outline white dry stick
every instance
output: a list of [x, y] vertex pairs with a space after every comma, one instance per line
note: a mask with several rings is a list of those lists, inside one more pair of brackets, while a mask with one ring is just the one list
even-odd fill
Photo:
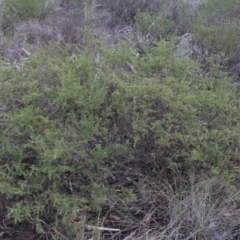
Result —
[[112, 231], [116, 232], [120, 231], [120, 229], [112, 228], [100, 227], [87, 225], [86, 228], [89, 230], [97, 230], [95, 229], [102, 231]]
[[22, 52], [28, 57], [32, 54], [26, 50], [27, 49], [22, 48]]

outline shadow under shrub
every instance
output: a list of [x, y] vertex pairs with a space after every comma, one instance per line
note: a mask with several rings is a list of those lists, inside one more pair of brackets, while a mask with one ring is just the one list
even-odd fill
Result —
[[[129, 167], [147, 175], [161, 177], [161, 170], [178, 168], [184, 173], [191, 166], [199, 173], [199, 177], [204, 175], [221, 177], [223, 181], [231, 182], [237, 174], [235, 167], [239, 158], [239, 132], [238, 121], [240, 114], [239, 97], [234, 86], [226, 75], [220, 71], [204, 72], [196, 61], [176, 58], [172, 48], [163, 40], [155, 48], [146, 48], [146, 54], [140, 58], [135, 57], [131, 46], [122, 43], [113, 47], [105, 46], [98, 50], [89, 48], [87, 53], [82, 50], [66, 44], [64, 51], [60, 45], [50, 45], [23, 66], [22, 71], [1, 66], [0, 89], [0, 107], [4, 105], [6, 110], [1, 111], [0, 160], [0, 187], [1, 199], [8, 210], [6, 217], [12, 218], [17, 222], [27, 221], [32, 224], [38, 232], [45, 232], [47, 225], [54, 228], [60, 225], [63, 233], [72, 238], [77, 231], [69, 222], [69, 218], [77, 218], [85, 215], [87, 211], [99, 212], [109, 195], [120, 196], [123, 202], [134, 201], [134, 194], [126, 188], [119, 192], [119, 187], [108, 180], [109, 176], [118, 175], [118, 165], [126, 162], [126, 174]], [[136, 71], [131, 71], [128, 66], [135, 66]]]

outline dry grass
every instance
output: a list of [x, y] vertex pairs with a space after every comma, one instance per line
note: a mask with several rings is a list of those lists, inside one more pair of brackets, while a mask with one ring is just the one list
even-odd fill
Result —
[[[115, 212], [112, 208], [112, 214], [116, 220], [121, 221], [121, 233], [113, 236], [104, 237], [101, 239], [122, 239], [126, 240], [131, 239], [142, 240], [146, 239], [157, 240], [165, 239], [170, 240], [174, 239], [178, 240], [193, 239], [211, 239], [215, 240], [224, 239], [238, 239], [240, 236], [239, 222], [240, 216], [240, 211], [237, 206], [237, 202], [234, 201], [235, 196], [228, 194], [226, 188], [215, 181], [211, 182], [210, 181], [197, 183], [192, 183], [185, 186], [178, 186], [175, 190], [170, 184], [157, 182], [154, 178], [149, 181], [146, 179], [134, 184], [135, 193], [138, 197], [136, 202], [128, 208], [128, 212], [121, 218], [122, 214]], [[114, 220], [108, 219], [114, 225]]]
[[[137, 197], [136, 201], [132, 204], [128, 204], [119, 198], [113, 196], [109, 196], [108, 202], [103, 206], [103, 210], [99, 219], [99, 225], [92, 226], [86, 225], [76, 230], [76, 240], [81, 239], [88, 240], [92, 239], [113, 240], [170, 240], [174, 239], [179, 240], [196, 240], [200, 239], [213, 240], [230, 240], [239, 239], [240, 235], [239, 223], [240, 213], [234, 196], [228, 193], [226, 188], [215, 181], [211, 181], [196, 183], [193, 182], [184, 186], [178, 180], [178, 185], [174, 190], [171, 184], [162, 182], [162, 180], [156, 181], [157, 178], [152, 179], [148, 178], [143, 179], [135, 171], [135, 174], [127, 175], [125, 179], [118, 179], [118, 184], [116, 184], [116, 190], [124, 186], [129, 185], [133, 190]], [[24, 223], [18, 230], [14, 228], [14, 232], [11, 233], [11, 227], [15, 227], [10, 221], [4, 225], [12, 235], [9, 234], [7, 239], [16, 239], [16, 237], [23, 239], [42, 239], [40, 235], [33, 232]], [[44, 239], [52, 239], [51, 235], [58, 239], [66, 239], [61, 229], [55, 229], [45, 224], [46, 231], [48, 232]], [[82, 224], [78, 219], [71, 219], [72, 227]], [[93, 212], [89, 212], [85, 218], [97, 219]]]
[[[82, 2], [74, 1], [68, 1], [62, 0], [59, 6], [57, 6], [42, 20], [34, 18], [23, 21], [17, 22], [15, 26], [11, 26], [14, 28], [13, 35], [4, 40], [4, 43], [0, 42], [0, 49], [2, 57], [6, 59], [10, 62], [18, 61], [22, 57], [21, 54], [22, 48], [29, 48], [30, 52], [34, 51], [43, 44], [47, 44], [53, 41], [61, 41], [64, 43], [72, 43], [76, 44], [81, 43], [82, 37], [81, 33], [79, 33], [79, 29], [85, 27], [90, 27], [95, 35], [98, 37], [106, 37], [106, 44], [115, 44], [122, 40], [132, 41], [136, 44], [144, 42], [150, 43], [151, 36], [142, 36], [137, 28], [133, 23], [134, 19], [130, 21], [127, 19], [131, 18], [130, 3], [126, 1], [109, 1], [109, 5], [106, 5], [107, 2], [99, 0], [90, 0]], [[136, 9], [143, 8], [147, 11], [158, 10], [163, 13], [165, 17], [174, 19], [181, 10], [181, 4], [174, 5], [172, 1], [167, 3], [164, 1], [153, 1], [146, 6], [139, 3], [134, 3], [135, 13], [136, 15]]]

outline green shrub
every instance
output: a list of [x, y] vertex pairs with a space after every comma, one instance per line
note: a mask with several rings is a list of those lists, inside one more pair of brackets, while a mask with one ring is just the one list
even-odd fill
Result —
[[[138, 68], [137, 75], [133, 79], [119, 74], [118, 76], [125, 79], [120, 83], [116, 76], [109, 75], [109, 81], [114, 85], [113, 89], [116, 89], [113, 94], [112, 107], [118, 114], [114, 121], [115, 125], [121, 118], [121, 134], [132, 137], [129, 140], [134, 148], [132, 155], [143, 156], [154, 162], [156, 168], [160, 169], [166, 167], [180, 167], [185, 170], [191, 165], [200, 172], [202, 171], [210, 175], [220, 174], [231, 177], [231, 171], [236, 171], [230, 166], [234, 166], [238, 158], [238, 152], [236, 148], [238, 140], [237, 136], [239, 131], [234, 119], [239, 114], [237, 109], [239, 105], [238, 95], [235, 87], [225, 73], [221, 72], [219, 64], [214, 63], [214, 58], [209, 64], [213, 67], [208, 71], [204, 72], [203, 68], [193, 61], [180, 59], [175, 56], [170, 44], [163, 41], [157, 47], [146, 50], [147, 54], [135, 62]], [[122, 65], [116, 61], [120, 58], [113, 59], [108, 57], [104, 65], [114, 69]], [[130, 56], [126, 61], [131, 62]], [[120, 48], [117, 52], [123, 52]], [[105, 81], [108, 76], [104, 76]], [[237, 128], [233, 131], [233, 126]], [[230, 173], [227, 169], [231, 169]], [[232, 104], [236, 106], [229, 106]]]
[[151, 37], [155, 39], [161, 39], [165, 37], [170, 33], [173, 26], [173, 22], [169, 21], [171, 20], [166, 19], [162, 16], [155, 15], [148, 13], [142, 12], [144, 13], [138, 13], [135, 18], [135, 23], [138, 29], [141, 33], [144, 36]]
[[112, 14], [112, 25], [135, 22], [133, 21], [138, 13], [147, 13], [155, 15], [161, 15], [162, 17], [167, 18], [171, 21], [172, 19], [176, 23], [178, 22], [179, 14], [183, 12], [183, 8], [180, 8], [183, 6], [182, 2], [171, 0], [167, 1], [163, 0], [145, 0], [147, 1], [141, 0], [98, 0], [98, 2], [102, 7], [102, 8], [106, 10]]
[[2, 30], [4, 34], [9, 34], [13, 35], [14, 31], [14, 25], [20, 21], [19, 18], [18, 14], [12, 9], [7, 7], [4, 5], [0, 10], [0, 20], [1, 32]]
[[[62, 52], [61, 45], [54, 50], [48, 49], [42, 55], [26, 64], [22, 73], [16, 70], [4, 68], [1, 77], [1, 104], [7, 104], [7, 111], [2, 114], [6, 120], [1, 126], [1, 184], [0, 189], [1, 195], [8, 203], [8, 216], [19, 222], [26, 220], [34, 224], [42, 220], [44, 226], [66, 222], [68, 218], [83, 214], [88, 208], [98, 210], [106, 198], [107, 186], [104, 186], [103, 181], [109, 174], [108, 164], [116, 154], [110, 141], [106, 124], [109, 120], [102, 115], [103, 107], [106, 100], [107, 90], [94, 76], [95, 72], [91, 56], [79, 51], [73, 58], [69, 49]], [[118, 146], [118, 154], [126, 152], [124, 146]], [[49, 214], [53, 214], [53, 218], [49, 218]]]
[[226, 1], [222, 0], [218, 1], [214, 0], [204, 2], [201, 6], [198, 17], [193, 20], [191, 24], [191, 32], [195, 34], [197, 44], [199, 44], [204, 50], [208, 49], [211, 54], [214, 54], [222, 52], [228, 60], [228, 62], [234, 62], [239, 61], [239, 55], [238, 51], [240, 39], [240, 28], [239, 26], [240, 20], [239, 16], [240, 12], [240, 5], [239, 1], [235, 0]]
[[1, 28], [5, 34], [12, 35], [14, 34], [14, 29], [15, 25], [23, 20], [25, 20], [31, 18], [41, 18], [45, 17], [50, 10], [58, 3], [58, 0], [43, 0], [45, 1], [39, 0], [23, 0], [19, 1], [9, 0], [5, 0], [1, 7], [0, 13], [1, 17]]
[[[199, 63], [189, 60], [177, 58], [170, 43], [162, 41], [154, 48], [146, 48], [146, 54], [140, 58], [135, 57], [131, 46], [121, 43], [113, 47], [93, 44], [94, 40], [89, 38], [85, 45], [86, 52], [73, 45], [65, 46], [58, 44], [49, 46], [42, 50], [19, 70], [1, 65], [0, 86], [0, 132], [0, 180], [1, 206], [5, 206], [5, 217], [11, 218], [18, 222], [28, 221], [39, 232], [45, 232], [49, 225], [52, 230], [60, 227], [67, 238], [72, 238], [77, 231], [68, 219], [84, 217], [89, 213], [99, 213], [106, 204], [108, 197], [122, 199], [118, 207], [124, 209], [130, 202], [135, 200], [135, 194], [128, 187], [112, 184], [110, 180], [118, 175], [120, 168], [126, 173], [135, 171], [146, 176], [150, 175], [159, 178], [162, 171], [169, 169], [178, 169], [184, 173], [193, 167], [200, 176], [216, 176], [223, 181], [231, 182], [235, 178], [237, 171], [235, 167], [239, 158], [239, 133], [238, 120], [240, 116], [239, 97], [235, 87], [227, 76], [219, 70], [218, 65], [212, 63], [211, 71], [204, 71]], [[135, 66], [137, 71], [132, 71], [128, 66]], [[82, 222], [83, 227], [87, 220]]]
[[5, 2], [4, 2], [7, 8], [13, 9], [18, 13], [22, 15], [22, 17], [26, 18], [33, 17], [38, 17], [46, 15], [48, 12], [53, 6], [58, 1], [54, 0], [46, 0], [42, 1], [36, 0], [23, 0], [19, 1], [9, 0], [5, 0]]

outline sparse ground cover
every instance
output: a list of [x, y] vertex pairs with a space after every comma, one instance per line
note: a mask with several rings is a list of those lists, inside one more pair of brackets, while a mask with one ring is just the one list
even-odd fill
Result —
[[[239, 54], [240, 32], [238, 28], [240, 7], [238, 1], [207, 1], [193, 7], [185, 2], [163, 1], [44, 1], [40, 4], [36, 1], [22, 1], [20, 5], [8, 0], [2, 3], [0, 51], [1, 55], [0, 76], [0, 229], [1, 239], [135, 239], [139, 240], [182, 239], [240, 239], [239, 187], [240, 103], [236, 72], [230, 71], [233, 65], [240, 62]], [[179, 58], [176, 47], [178, 37], [187, 32], [194, 33], [195, 41], [207, 55], [195, 56], [191, 58]], [[223, 31], [224, 37], [218, 35]]]

